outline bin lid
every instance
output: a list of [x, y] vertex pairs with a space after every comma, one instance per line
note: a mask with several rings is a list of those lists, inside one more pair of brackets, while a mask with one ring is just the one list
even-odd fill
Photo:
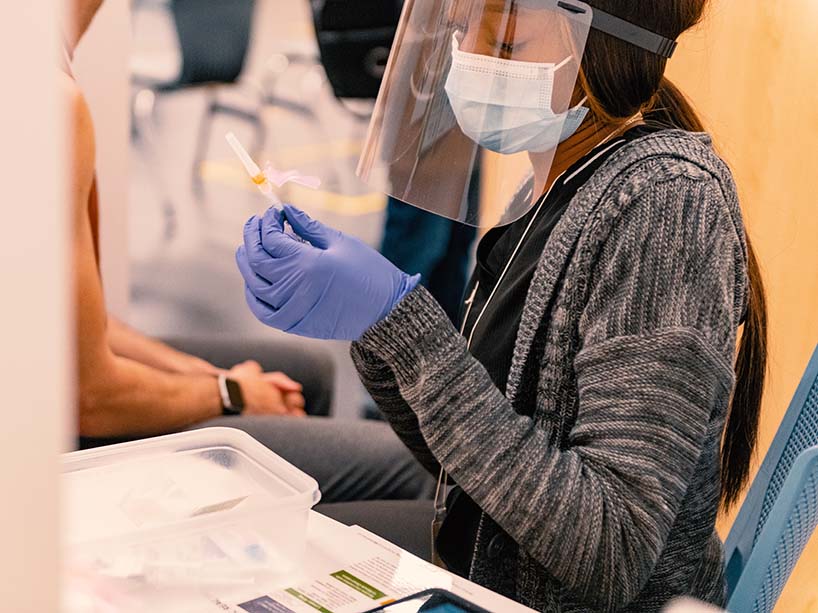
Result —
[[320, 493], [316, 481], [242, 431], [230, 428], [208, 428], [65, 454], [62, 461], [62, 482], [65, 511], [66, 541], [69, 546], [136, 534], [216, 518], [291, 507], [306, 511], [319, 501]]

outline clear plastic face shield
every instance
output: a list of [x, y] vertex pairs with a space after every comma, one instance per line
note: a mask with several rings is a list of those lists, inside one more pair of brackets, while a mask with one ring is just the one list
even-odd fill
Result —
[[579, 0], [406, 0], [357, 174], [365, 180], [376, 179], [385, 183], [391, 196], [415, 206], [453, 220], [484, 228], [511, 223], [524, 216], [541, 196], [531, 191], [534, 166], [540, 175], [549, 174], [558, 146], [576, 132], [588, 113], [576, 82], [590, 28], [595, 28], [664, 57], [671, 57], [675, 42], [598, 10]]
[[[538, 169], [551, 166], [558, 145], [577, 130], [587, 111], [575, 85], [593, 15], [585, 3], [553, 0], [407, 0], [358, 171], [365, 180], [377, 173], [390, 188], [390, 195], [428, 211], [474, 226], [491, 227], [520, 219], [536, 202], [530, 195], [513, 197], [532, 175], [531, 156], [536, 156]], [[480, 181], [480, 174], [493, 176], [493, 181]], [[521, 158], [509, 164], [508, 156]]]

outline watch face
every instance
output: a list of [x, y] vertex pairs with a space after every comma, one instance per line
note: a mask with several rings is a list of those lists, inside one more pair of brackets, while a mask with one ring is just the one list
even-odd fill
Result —
[[235, 381], [230, 379], [226, 379], [226, 385], [232, 407], [239, 414], [244, 408], [244, 401], [242, 392], [239, 384]]

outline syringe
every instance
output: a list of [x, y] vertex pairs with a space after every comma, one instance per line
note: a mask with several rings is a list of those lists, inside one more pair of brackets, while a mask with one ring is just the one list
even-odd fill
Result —
[[242, 163], [248, 174], [261, 193], [271, 199], [272, 203], [276, 206], [280, 206], [282, 204], [278, 197], [274, 193], [272, 185], [265, 174], [261, 170], [238, 140], [234, 134], [231, 132], [225, 135], [227, 141]]

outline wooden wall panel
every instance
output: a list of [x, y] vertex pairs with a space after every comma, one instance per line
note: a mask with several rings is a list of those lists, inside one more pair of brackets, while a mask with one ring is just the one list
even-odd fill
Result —
[[[818, 341], [818, 125], [818, 0], [783, 0], [775, 2], [756, 0], [713, 0], [704, 24], [685, 38], [668, 71], [672, 79], [688, 93], [714, 136], [717, 148], [732, 166], [739, 188], [748, 229], [764, 269], [770, 305], [771, 359], [769, 385], [765, 401], [760, 459], [771, 441], [808, 360]], [[818, 538], [814, 538], [785, 592], [777, 610], [783, 612], [818, 611]], [[732, 518], [725, 518], [721, 527], [726, 532]]]

